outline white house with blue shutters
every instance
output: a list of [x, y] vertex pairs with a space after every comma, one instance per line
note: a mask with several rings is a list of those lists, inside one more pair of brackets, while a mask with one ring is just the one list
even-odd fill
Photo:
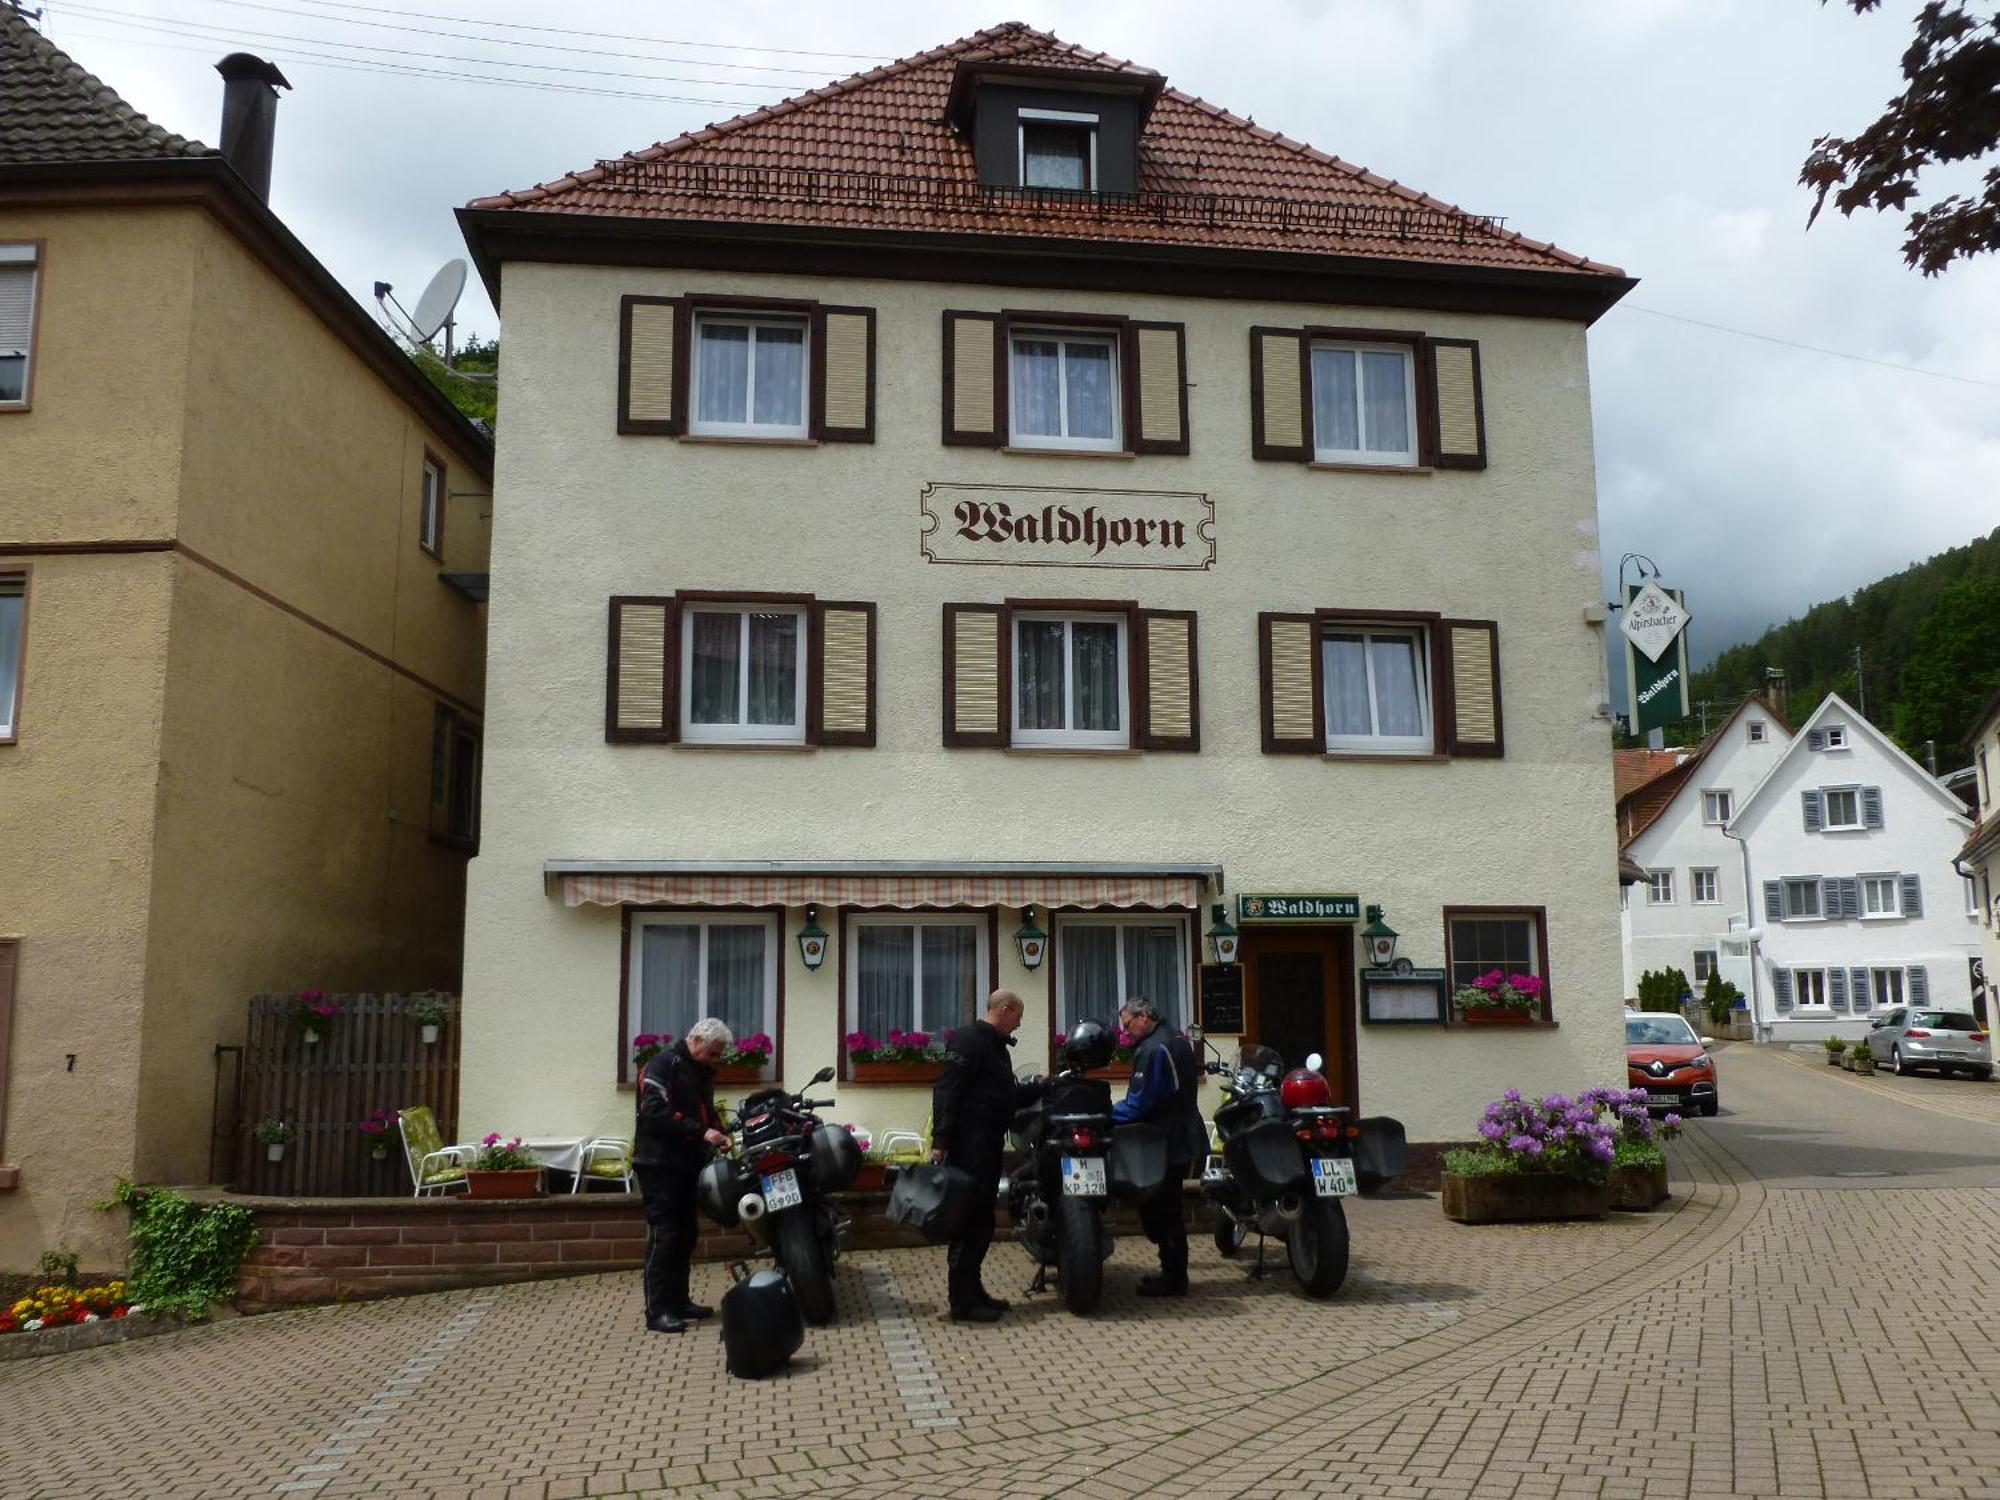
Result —
[[1724, 832], [1738, 849], [1743, 889], [1751, 893], [1751, 910], [1740, 926], [1732, 922], [1729, 945], [1749, 959], [1751, 1015], [1758, 1040], [1786, 1042], [1865, 1034], [1868, 1012], [1905, 1003], [1971, 1008], [1971, 961], [1978, 951], [1979, 919], [1953, 861], [1972, 825], [1963, 803], [1837, 695], [1829, 696], [1795, 735], [1760, 782], [1739, 802]]

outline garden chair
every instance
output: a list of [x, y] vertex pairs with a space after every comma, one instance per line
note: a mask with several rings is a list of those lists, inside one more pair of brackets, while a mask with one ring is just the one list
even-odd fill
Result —
[[617, 1183], [623, 1192], [635, 1192], [631, 1142], [621, 1138], [601, 1137], [584, 1141], [580, 1148], [579, 1166], [572, 1179], [572, 1195], [578, 1193], [587, 1181], [609, 1181]]
[[443, 1141], [433, 1111], [426, 1105], [399, 1110], [398, 1123], [416, 1197], [467, 1189], [466, 1168], [480, 1149], [474, 1144], [445, 1145]]
[[876, 1156], [887, 1167], [903, 1167], [921, 1164], [929, 1160], [932, 1128], [931, 1119], [927, 1117], [923, 1130], [919, 1132], [907, 1129], [894, 1129], [886, 1131], [873, 1141]]

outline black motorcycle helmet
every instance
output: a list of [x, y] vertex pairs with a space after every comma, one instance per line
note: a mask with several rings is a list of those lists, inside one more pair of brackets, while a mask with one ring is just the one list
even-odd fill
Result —
[[1095, 1020], [1080, 1021], [1066, 1036], [1061, 1051], [1070, 1066], [1079, 1071], [1089, 1071], [1109, 1066], [1115, 1047], [1115, 1037], [1105, 1025]]

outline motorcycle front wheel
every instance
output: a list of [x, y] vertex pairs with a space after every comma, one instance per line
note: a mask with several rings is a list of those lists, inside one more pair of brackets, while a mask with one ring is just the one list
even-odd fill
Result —
[[1297, 1221], [1290, 1226], [1287, 1236], [1288, 1260], [1301, 1291], [1314, 1298], [1331, 1296], [1344, 1283], [1349, 1261], [1349, 1230], [1338, 1198], [1311, 1198]]
[[1097, 1211], [1086, 1199], [1064, 1195], [1057, 1202], [1058, 1273], [1064, 1305], [1073, 1315], [1085, 1315], [1093, 1309], [1101, 1296], [1103, 1273]]
[[831, 1273], [812, 1219], [808, 1213], [794, 1210], [781, 1213], [771, 1218], [770, 1235], [775, 1257], [790, 1279], [805, 1321], [813, 1326], [822, 1326], [832, 1321], [835, 1310]]
[[1244, 1225], [1217, 1209], [1213, 1226], [1213, 1240], [1218, 1253], [1225, 1258], [1234, 1258], [1240, 1251], [1247, 1237], [1247, 1231]]

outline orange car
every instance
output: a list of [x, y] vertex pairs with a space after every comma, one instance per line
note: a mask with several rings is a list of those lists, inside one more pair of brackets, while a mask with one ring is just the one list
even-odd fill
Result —
[[1625, 1016], [1628, 1087], [1645, 1089], [1651, 1108], [1712, 1117], [1719, 1112], [1719, 1096], [1713, 1060], [1708, 1050], [1712, 1039], [1697, 1036], [1683, 1017], [1662, 1013], [1629, 1013]]

